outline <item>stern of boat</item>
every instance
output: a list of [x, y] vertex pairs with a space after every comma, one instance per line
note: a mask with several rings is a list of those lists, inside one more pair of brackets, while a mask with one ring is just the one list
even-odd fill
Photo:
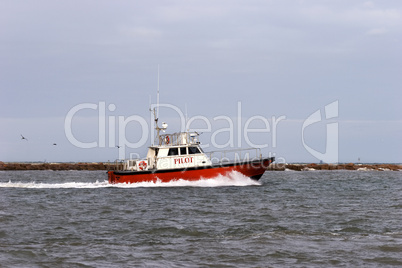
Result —
[[108, 171], [108, 181], [111, 185], [112, 184], [116, 183], [116, 179], [115, 176], [114, 171]]

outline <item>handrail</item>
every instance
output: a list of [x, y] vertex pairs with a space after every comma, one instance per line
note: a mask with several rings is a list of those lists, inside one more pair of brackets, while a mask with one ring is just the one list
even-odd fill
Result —
[[135, 158], [135, 159], [118, 159], [114, 161], [115, 162], [109, 164], [109, 170], [124, 170], [127, 164], [127, 161], [129, 160], [133, 161], [137, 161], [141, 159]]
[[157, 137], [155, 138], [155, 142], [157, 142], [157, 145], [162, 146], [173, 146], [188, 145], [192, 145], [199, 144], [197, 137], [200, 135], [196, 132], [180, 132], [176, 133], [166, 134], [161, 134]]

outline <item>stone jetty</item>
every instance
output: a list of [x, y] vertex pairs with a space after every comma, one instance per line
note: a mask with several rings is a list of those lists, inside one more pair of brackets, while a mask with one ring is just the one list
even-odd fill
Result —
[[277, 171], [293, 170], [294, 171], [303, 171], [326, 170], [346, 170], [369, 171], [402, 171], [402, 164], [358, 164], [354, 163], [338, 164], [317, 164], [313, 163], [305, 164], [278, 164], [274, 163], [268, 167], [268, 170]]
[[[267, 170], [276, 171], [283, 171], [287, 170], [300, 171], [327, 170], [348, 170], [371, 171], [402, 171], [402, 164], [357, 164], [353, 163], [341, 164], [317, 164], [313, 163], [305, 164], [288, 164], [274, 163], [269, 166]], [[114, 169], [114, 163], [92, 162], [63, 163], [33, 163], [1, 162], [0, 160], [0, 170], [110, 170]]]
[[71, 163], [27, 163], [7, 162], [9, 163], [0, 162], [0, 170], [107, 170], [111, 169], [114, 164], [110, 163], [101, 163], [103, 162], [97, 163], [98, 162], [90, 163], [85, 162]]

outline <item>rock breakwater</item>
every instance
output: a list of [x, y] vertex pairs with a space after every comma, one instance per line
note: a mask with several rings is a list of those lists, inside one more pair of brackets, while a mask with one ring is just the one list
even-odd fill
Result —
[[[283, 171], [287, 170], [300, 171], [327, 170], [347, 170], [370, 171], [402, 171], [402, 165], [398, 164], [356, 164], [352, 163], [344, 164], [316, 164], [312, 163], [308, 164], [286, 164], [274, 163], [269, 166], [267, 170], [276, 171]], [[0, 170], [111, 170], [115, 169], [115, 163], [91, 162], [65, 163], [33, 163], [3, 162], [0, 161]]]
[[112, 168], [113, 164], [107, 163], [88, 163], [84, 162], [74, 163], [19, 163], [15, 162], [9, 163], [0, 162], [0, 170], [108, 170]]
[[277, 171], [293, 170], [294, 171], [302, 171], [325, 170], [346, 170], [369, 171], [402, 171], [402, 164], [356, 164], [352, 163], [342, 164], [317, 164], [313, 163], [307, 164], [278, 164], [274, 163], [268, 167], [268, 170]]

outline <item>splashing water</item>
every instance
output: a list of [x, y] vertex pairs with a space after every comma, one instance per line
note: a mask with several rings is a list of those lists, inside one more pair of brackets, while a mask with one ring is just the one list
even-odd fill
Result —
[[32, 182], [12, 182], [11, 180], [8, 182], [0, 182], [0, 188], [21, 188], [44, 189], [79, 188], [108, 188], [106, 187], [122, 188], [155, 187], [214, 187], [237, 186], [260, 186], [260, 183], [247, 177], [240, 173], [234, 171], [225, 176], [220, 175], [214, 178], [208, 179], [202, 179], [195, 181], [191, 181], [180, 179], [165, 183], [158, 180], [155, 182], [144, 182], [129, 184], [124, 183], [118, 184], [109, 184], [107, 180], [103, 181], [96, 180], [95, 182], [76, 182], [54, 183], [47, 183], [31, 181]]

